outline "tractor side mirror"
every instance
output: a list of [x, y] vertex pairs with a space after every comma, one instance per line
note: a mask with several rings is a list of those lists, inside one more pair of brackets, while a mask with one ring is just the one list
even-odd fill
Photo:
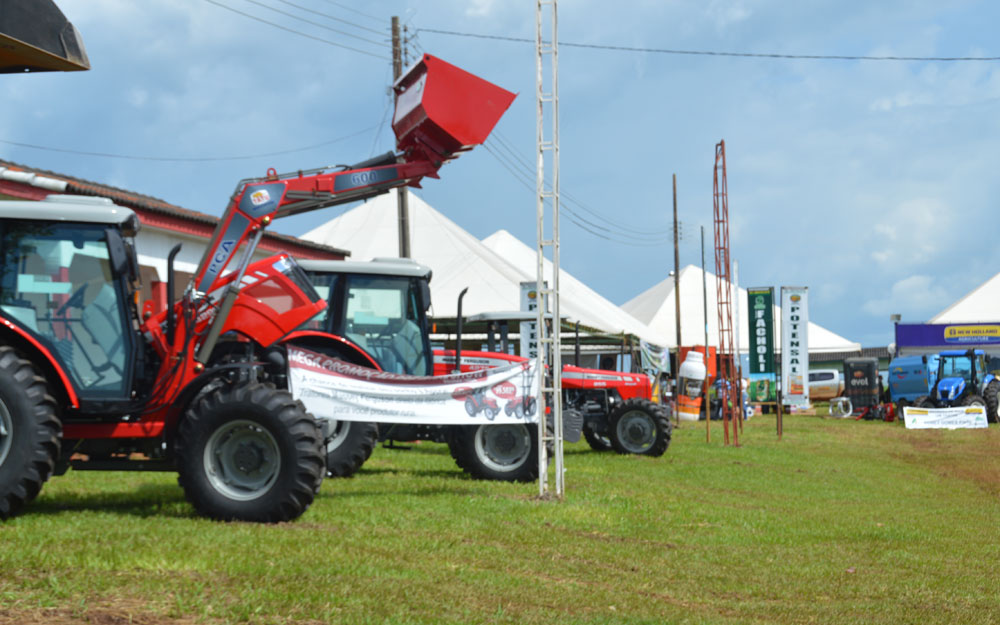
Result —
[[431, 292], [428, 281], [422, 280], [420, 282], [420, 292], [424, 307], [424, 312], [428, 311], [431, 307]]
[[124, 240], [121, 234], [117, 229], [111, 228], [106, 230], [106, 237], [112, 269], [116, 277], [124, 275], [128, 277], [130, 281], [134, 281], [136, 277], [134, 254], [134, 249], [130, 255], [129, 247]]

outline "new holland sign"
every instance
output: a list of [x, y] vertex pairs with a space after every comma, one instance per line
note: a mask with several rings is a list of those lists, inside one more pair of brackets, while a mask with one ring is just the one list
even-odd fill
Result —
[[782, 339], [781, 364], [782, 378], [782, 389], [785, 404], [796, 406], [805, 406], [809, 405], [808, 369], [808, 287], [782, 287], [781, 289]]

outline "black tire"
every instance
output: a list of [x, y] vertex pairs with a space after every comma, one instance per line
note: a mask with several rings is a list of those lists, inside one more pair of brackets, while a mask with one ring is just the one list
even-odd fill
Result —
[[344, 421], [332, 421], [330, 436], [325, 442], [326, 460], [326, 476], [343, 478], [353, 476], [372, 454], [378, 435], [377, 425], [373, 423]]
[[960, 405], [965, 406], [969, 406], [976, 405], [986, 407], [987, 405], [985, 400], [982, 396], [974, 394], [969, 394], [961, 399]]
[[1000, 381], [994, 379], [989, 383], [984, 391], [984, 398], [987, 414], [987, 419], [989, 423], [996, 423], [1000, 422]]
[[57, 413], [56, 401], [50, 394], [45, 378], [41, 376], [30, 362], [21, 358], [11, 347], [0, 347], [0, 520], [4, 520], [19, 513], [25, 505], [37, 496], [42, 486], [52, 473], [60, 449], [61, 423]]
[[610, 440], [606, 434], [602, 434], [595, 431], [589, 423], [584, 425], [583, 430], [583, 435], [586, 441], [592, 450], [599, 452], [611, 451], [613, 448]]
[[657, 457], [666, 452], [671, 439], [672, 427], [664, 409], [659, 405], [645, 399], [631, 398], [614, 407], [609, 417], [609, 426], [608, 437], [614, 450], [620, 454], [643, 455]]
[[904, 410], [906, 407], [911, 405], [909, 401], [905, 399], [899, 399], [895, 405], [895, 418], [898, 423], [904, 423]]
[[320, 487], [325, 471], [325, 457], [322, 434], [318, 423], [290, 393], [265, 384], [252, 383], [228, 385], [205, 393], [189, 407], [179, 427], [175, 446], [180, 484], [188, 500], [198, 512], [213, 519], [229, 521], [282, 522], [297, 518], [309, 507]]
[[477, 426], [456, 426], [451, 429], [448, 444], [452, 456], [459, 467], [475, 479], [528, 482], [538, 478], [537, 424], [485, 424]]
[[913, 405], [914, 407], [925, 408], [934, 408], [936, 407], [933, 401], [927, 396], [920, 396], [914, 400]]

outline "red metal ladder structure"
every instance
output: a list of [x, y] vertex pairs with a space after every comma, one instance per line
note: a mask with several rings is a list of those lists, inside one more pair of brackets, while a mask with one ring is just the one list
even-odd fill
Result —
[[[715, 264], [718, 310], [718, 363], [719, 397], [724, 428], [724, 444], [739, 446], [738, 435], [742, 410], [742, 388], [739, 367], [739, 355], [735, 350], [733, 315], [733, 291], [729, 243], [728, 194], [726, 174], [725, 140], [720, 140], [715, 149], [715, 163], [713, 175], [714, 232], [715, 238]], [[730, 438], [730, 427], [732, 427], [732, 438]]]

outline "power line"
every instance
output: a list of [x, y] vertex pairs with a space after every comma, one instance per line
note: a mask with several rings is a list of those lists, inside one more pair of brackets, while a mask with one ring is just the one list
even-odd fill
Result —
[[373, 33], [377, 35], [384, 36], [385, 34], [384, 30], [378, 30], [363, 26], [359, 24], [342, 19], [332, 15], [311, 9], [294, 3], [287, 0], [278, 0], [279, 2], [310, 13], [324, 17], [328, 19], [352, 26], [365, 31]]
[[377, 129], [380, 126], [374, 126], [345, 136], [309, 146], [261, 154], [213, 157], [169, 157], [130, 155], [76, 150], [37, 145], [0, 139], [0, 143], [26, 148], [45, 151], [77, 155], [130, 160], [166, 162], [203, 162], [241, 160], [245, 160], [282, 155], [310, 150], [343, 141]]
[[[244, 0], [247, 2], [261, 7], [287, 17], [342, 35], [378, 46], [388, 47], [387, 43], [383, 41], [374, 41], [340, 30], [331, 27], [270, 6], [258, 0]], [[292, 3], [285, 0], [277, 0], [293, 7], [308, 11], [312, 11], [311, 10]], [[380, 35], [384, 33], [373, 31]]]
[[336, 2], [332, 0], [322, 0], [327, 3], [368, 18], [381, 23], [385, 22], [384, 18], [377, 17], [357, 10], [349, 6]]
[[[888, 55], [884, 56], [792, 54], [708, 51], [637, 47], [578, 43], [559, 41], [559, 46], [602, 50], [655, 53], [677, 55], [760, 58], [784, 59], [828, 60], [893, 61], [943, 62], [989, 62], [1000, 61], [1000, 56], [988, 57], [928, 57]], [[535, 44], [534, 39], [460, 32], [425, 28], [417, 28], [417, 32], [425, 32], [445, 35]]]
[[333, 46], [353, 51], [362, 54], [383, 60], [388, 60], [389, 57], [358, 49], [292, 29], [239, 10], [226, 5], [216, 0], [204, 0], [209, 3], [251, 19], [274, 27], [290, 33]]

